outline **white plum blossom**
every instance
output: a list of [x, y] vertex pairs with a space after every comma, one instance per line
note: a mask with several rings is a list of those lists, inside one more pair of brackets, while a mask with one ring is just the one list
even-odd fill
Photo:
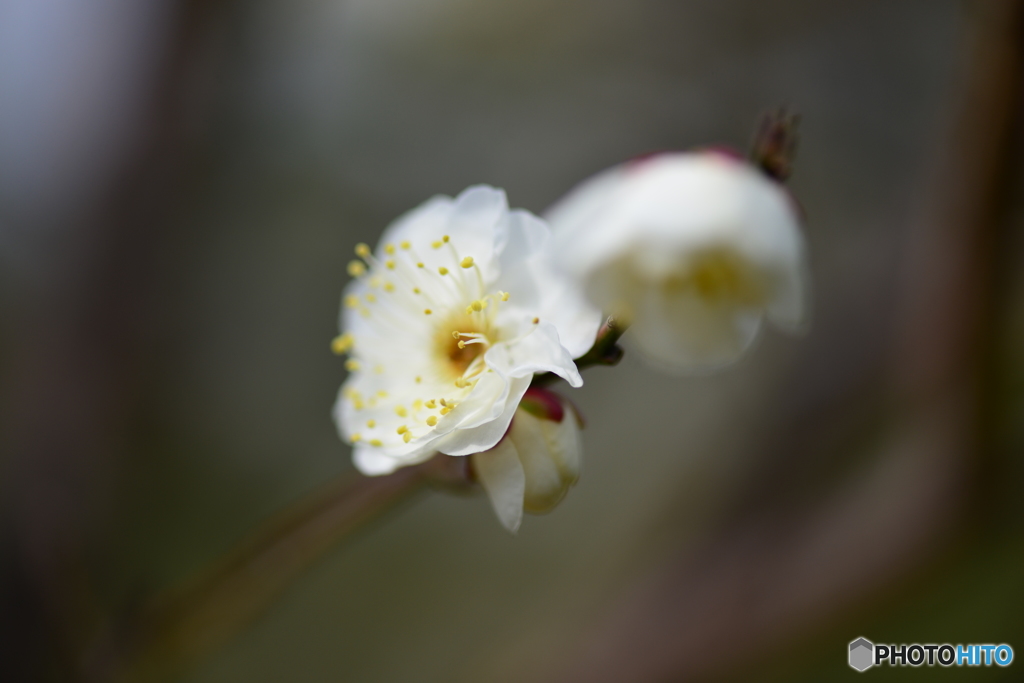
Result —
[[488, 493], [497, 516], [504, 526], [514, 533], [520, 525], [524, 511], [539, 514], [553, 509], [579, 477], [582, 458], [579, 416], [569, 403], [550, 391], [531, 387], [524, 397], [504, 438], [490, 450], [472, 456], [473, 469], [482, 485]]
[[786, 330], [799, 331], [805, 326], [809, 307], [809, 278], [799, 210], [784, 187], [747, 162], [719, 151], [664, 153], [614, 167], [580, 184], [545, 215], [555, 234], [556, 266], [581, 283], [591, 301], [632, 326], [630, 335], [641, 352], [662, 366], [681, 371], [707, 371], [737, 360], [754, 341], [765, 317]]
[[429, 459], [437, 452], [458, 457], [489, 450], [502, 439], [535, 373], [553, 372], [576, 388], [583, 383], [573, 360], [591, 348], [600, 323], [600, 312], [588, 304], [571, 281], [550, 268], [548, 225], [527, 211], [509, 210], [503, 190], [475, 185], [454, 198], [437, 196], [397, 220], [386, 229], [375, 251], [360, 243], [348, 271], [354, 278], [344, 291], [341, 321], [342, 334], [332, 343], [335, 351], [350, 354], [345, 366], [350, 374], [341, 389], [333, 413], [341, 436], [353, 445], [354, 464], [366, 475], [379, 475]]

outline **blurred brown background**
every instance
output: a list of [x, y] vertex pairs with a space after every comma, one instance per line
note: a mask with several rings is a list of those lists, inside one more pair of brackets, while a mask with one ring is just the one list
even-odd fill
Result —
[[[79, 680], [82, 653], [114, 616], [201, 569], [272, 512], [352, 467], [328, 414], [345, 371], [329, 350], [351, 248], [427, 197], [482, 182], [506, 188], [512, 205], [540, 212], [581, 178], [639, 153], [719, 143], [745, 147], [762, 112], [786, 103], [802, 114], [802, 141], [791, 186], [806, 210], [816, 297], [812, 332], [797, 341], [770, 331], [745, 361], [713, 377], [662, 377], [629, 353], [618, 369], [593, 368], [573, 396], [588, 417], [584, 477], [558, 509], [509, 536], [494, 519], [485, 497], [421, 496], [325, 557], [241, 635], [211, 657], [165, 676], [180, 681], [531, 681], [834, 680], [856, 675], [846, 664], [846, 643], [861, 635], [876, 642], [1009, 643], [1023, 653], [1024, 297], [1016, 5], [997, 1], [626, 0], [317, 0], [271, 1], [3, 0], [0, 20], [0, 679]], [[941, 674], [972, 680], [1010, 678], [1024, 663]], [[926, 668], [872, 670], [880, 680], [939, 674]]]

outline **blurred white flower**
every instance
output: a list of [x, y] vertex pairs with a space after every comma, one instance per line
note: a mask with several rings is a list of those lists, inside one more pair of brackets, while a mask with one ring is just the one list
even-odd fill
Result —
[[523, 512], [544, 513], [554, 508], [579, 477], [582, 456], [579, 435], [579, 418], [572, 406], [555, 394], [544, 389], [532, 388], [527, 391], [516, 413], [507, 434], [493, 449], [472, 456], [472, 465], [477, 478], [487, 492], [498, 517], [504, 526], [514, 533], [521, 524]]
[[765, 316], [783, 328], [798, 332], [805, 324], [809, 306], [809, 280], [799, 212], [785, 188], [748, 163], [723, 152], [664, 153], [614, 167], [582, 183], [550, 209], [546, 217], [554, 232], [556, 265], [581, 283], [592, 302], [631, 325], [633, 340], [643, 353], [658, 363], [677, 370], [706, 371], [735, 361], [753, 343]]
[[476, 185], [455, 198], [436, 197], [395, 221], [385, 232], [375, 252], [362, 243], [355, 248], [358, 259], [348, 265], [353, 279], [344, 292], [341, 325], [343, 334], [333, 341], [334, 351], [351, 355], [345, 364], [350, 373], [339, 394], [333, 413], [342, 437], [352, 443], [354, 463], [364, 474], [377, 475], [429, 459], [436, 453], [467, 455], [491, 449], [502, 438], [535, 372], [554, 372], [576, 388], [583, 383], [573, 360], [590, 349], [600, 323], [600, 312], [588, 305], [569, 280], [549, 268], [550, 229], [542, 220], [523, 210], [509, 211], [503, 191]]

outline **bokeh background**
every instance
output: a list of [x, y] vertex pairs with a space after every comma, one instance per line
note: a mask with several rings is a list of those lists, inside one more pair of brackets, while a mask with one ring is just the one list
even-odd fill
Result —
[[[791, 185], [806, 211], [815, 289], [814, 328], [800, 340], [770, 330], [742, 363], [709, 377], [664, 377], [630, 352], [618, 368], [592, 368], [573, 397], [587, 417], [584, 478], [552, 515], [528, 518], [514, 538], [499, 526], [484, 496], [421, 495], [325, 555], [240, 634], [205, 658], [151, 672], [156, 680], [219, 682], [838, 680], [857, 675], [845, 664], [848, 641], [1008, 643], [1024, 654], [1024, 495], [1024, 259], [1018, 78], [990, 66], [1018, 58], [1019, 31], [1004, 31], [1012, 2], [752, 0], [252, 0], [2, 0], [0, 14], [0, 675], [3, 680], [102, 680], [82, 666], [98, 633], [159, 591], [192, 577], [275, 511], [353, 469], [329, 415], [345, 370], [329, 350], [352, 246], [376, 238], [390, 220], [428, 198], [482, 182], [505, 188], [512, 205], [540, 212], [585, 176], [641, 153], [711, 144], [746, 147], [762, 113], [785, 103], [802, 114], [801, 144]], [[1010, 679], [1024, 663], [1005, 669], [871, 671], [878, 678]]]

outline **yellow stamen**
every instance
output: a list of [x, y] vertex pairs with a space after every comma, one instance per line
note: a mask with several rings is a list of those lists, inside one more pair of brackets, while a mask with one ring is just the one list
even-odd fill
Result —
[[386, 268], [393, 270], [395, 267], [395, 261], [392, 259], [388, 259], [385, 263]]
[[417, 262], [417, 268], [424, 268], [425, 266], [423, 262]]
[[504, 302], [509, 300], [510, 294], [507, 292], [501, 292], [500, 294], [501, 298], [501, 302], [502, 300]]
[[383, 289], [387, 292], [393, 292], [395, 288], [393, 284], [390, 282], [385, 282], [383, 286]]
[[451, 238], [447, 235], [444, 235], [443, 238], [442, 237], [444, 243], [448, 243], [450, 239]]
[[368, 245], [364, 243], [360, 243], [355, 246], [355, 254], [362, 258], [366, 258], [370, 255], [371, 251]]
[[366, 422], [366, 426], [371, 429], [375, 427], [377, 425], [376, 424], [375, 420], [371, 419]]
[[396, 430], [397, 434], [401, 435], [402, 434], [406, 433], [408, 431], [408, 427], [405, 425], [400, 425]]
[[438, 249], [442, 246], [442, 242], [440, 241], [433, 241], [431, 245], [433, 249]]
[[394, 254], [396, 250], [394, 245], [392, 244], [387, 244], [385, 247], [385, 251], [388, 255], [392, 255]]
[[376, 301], [376, 297], [373, 293], [370, 293], [366, 294], [365, 298], [368, 303], [375, 303]]
[[364, 262], [354, 260], [348, 263], [347, 270], [348, 274], [352, 277], [360, 277], [366, 273], [366, 267]]
[[358, 297], [355, 295], [348, 295], [345, 299], [345, 303], [346, 307], [351, 308], [358, 308], [360, 304]]
[[407, 240], [403, 241], [402, 241], [400, 245], [402, 249], [407, 250], [411, 248], [411, 243]]
[[385, 390], [378, 390], [377, 392], [377, 396], [381, 398], [385, 398], [389, 395], [388, 394]]
[[331, 347], [333, 353], [340, 355], [350, 350], [354, 344], [354, 339], [351, 333], [345, 333], [332, 340]]
[[351, 372], [358, 371], [360, 368], [360, 364], [357, 360], [353, 359], [347, 359], [344, 365], [345, 369]]
[[403, 441], [406, 443], [410, 442], [412, 438], [412, 436], [411, 432], [406, 432], [403, 436]]
[[442, 266], [438, 268], [438, 271], [442, 276], [447, 274], [449, 272], [447, 268]]
[[353, 433], [351, 437], [351, 443], [355, 443], [361, 440], [361, 434], [357, 433]]
[[422, 291], [418, 288], [413, 288], [413, 290], [412, 290], [414, 294], [420, 294], [421, 292]]
[[422, 382], [422, 378], [420, 376], [416, 376], [415, 378], [415, 382], [417, 383], [421, 383]]
[[396, 406], [394, 410], [396, 414], [400, 417], [407, 417], [408, 413], [407, 409], [403, 406]]
[[447, 415], [450, 411], [451, 413], [451, 408], [447, 407], [445, 407], [440, 410], [441, 415]]
[[474, 264], [473, 257], [469, 256], [463, 258], [460, 264], [461, 268], [471, 268]]
[[536, 317], [532, 319], [533, 324], [537, 324], [539, 323], [539, 319], [540, 318]]
[[430, 309], [424, 309], [424, 314], [428, 315], [432, 314], [432, 310]]
[[370, 445], [371, 445], [375, 447], [380, 447], [384, 444], [378, 439], [374, 439], [370, 441]]
[[424, 403], [424, 406], [429, 409], [433, 409], [436, 407], [436, 403], [434, 399], [430, 399]]
[[437, 416], [430, 415], [426, 420], [426, 424], [430, 426], [434, 426], [436, 425], [438, 420]]

